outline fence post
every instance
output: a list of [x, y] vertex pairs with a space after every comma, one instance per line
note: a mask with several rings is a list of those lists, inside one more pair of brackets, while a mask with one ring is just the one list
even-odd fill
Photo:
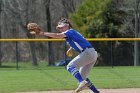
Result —
[[[139, 25], [138, 21], [139, 17], [138, 14], [139, 16], [138, 6], [139, 8], [139, 1], [137, 0], [135, 0], [135, 38], [138, 38], [139, 28], [138, 24]], [[138, 66], [139, 64], [139, 54], [138, 41], [134, 41], [134, 66]]]
[[113, 42], [111, 40], [111, 63], [112, 69], [114, 67], [113, 56]]
[[19, 57], [18, 54], [19, 56], [18, 49], [18, 42], [16, 42], [16, 67], [17, 71], [19, 67], [18, 65], [19, 61]]

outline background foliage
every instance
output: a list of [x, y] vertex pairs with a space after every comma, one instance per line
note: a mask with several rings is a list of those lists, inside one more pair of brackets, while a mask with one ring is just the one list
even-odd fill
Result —
[[[73, 23], [75, 29], [82, 33], [85, 37], [98, 38], [98, 37], [102, 38], [107, 37], [105, 38], [134, 37], [135, 35], [135, 14], [136, 12], [134, 0], [67, 0], [69, 1], [63, 0], [14, 0], [14, 2], [11, 0], [0, 0], [0, 38], [47, 38], [44, 37], [31, 36], [28, 32], [25, 25], [29, 22], [36, 22], [42, 27], [44, 31], [53, 32], [58, 32], [55, 28], [59, 19], [63, 17], [69, 17]], [[56, 61], [60, 60], [65, 59], [65, 52], [66, 47], [64, 42], [29, 42], [31, 43], [25, 42], [18, 42], [18, 44], [11, 42], [0, 42], [0, 65], [6, 61], [11, 62], [16, 61], [17, 56], [21, 62], [29, 62], [31, 61], [33, 65], [38, 65], [38, 62], [46, 61], [48, 65], [54, 65]], [[97, 65], [133, 65], [134, 61], [134, 42], [120, 42], [91, 42], [99, 54], [99, 57]], [[16, 45], [18, 45], [18, 56], [16, 53]], [[138, 3], [138, 13], [140, 12], [139, 1]], [[140, 38], [140, 31], [138, 35]]]
[[[77, 8], [76, 12], [70, 15], [70, 18], [73, 20], [75, 28], [80, 32], [84, 34], [84, 36], [92, 38], [118, 38], [133, 37], [135, 36], [134, 27], [134, 16], [135, 10], [134, 1], [130, 0], [86, 0]], [[95, 48], [99, 53], [100, 57], [99, 58], [99, 64], [106, 65], [113, 65], [111, 64], [118, 65], [133, 65], [134, 60], [133, 47], [133, 43], [135, 42], [131, 42], [127, 41], [129, 42], [93, 42], [93, 44]], [[112, 60], [115, 63], [111, 63]], [[123, 60], [123, 64], [122, 62]]]

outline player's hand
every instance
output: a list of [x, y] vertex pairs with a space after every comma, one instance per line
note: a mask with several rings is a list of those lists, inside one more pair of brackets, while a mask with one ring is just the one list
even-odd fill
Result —
[[67, 52], [66, 51], [66, 55], [69, 57], [72, 57], [73, 53], [72, 48], [69, 48]]

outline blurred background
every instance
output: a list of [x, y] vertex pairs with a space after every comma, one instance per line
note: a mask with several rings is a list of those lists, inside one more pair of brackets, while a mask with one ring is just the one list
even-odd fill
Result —
[[[0, 0], [0, 39], [7, 39], [14, 38], [12, 39], [21, 38], [21, 39], [28, 38], [48, 38], [46, 37], [38, 36], [34, 36], [30, 35], [25, 26], [30, 22], [35, 22], [41, 26], [44, 31], [49, 32], [57, 32], [56, 27], [58, 20], [65, 17], [71, 20], [75, 29], [81, 33], [87, 38], [136, 38], [140, 37], [140, 0]], [[65, 53], [67, 49], [67, 46], [65, 42], [50, 42], [0, 42], [0, 68], [6, 63], [17, 63], [15, 62], [24, 63], [30, 63], [34, 66], [38, 66], [39, 63], [43, 62], [47, 66], [54, 66], [58, 62], [64, 61], [68, 60], [68, 62], [71, 58], [66, 57]], [[96, 66], [140, 66], [140, 60], [139, 54], [140, 48], [139, 41], [101, 41], [103, 42], [97, 41], [92, 41], [91, 43], [98, 52], [99, 56]], [[78, 53], [74, 53], [73, 57]]]

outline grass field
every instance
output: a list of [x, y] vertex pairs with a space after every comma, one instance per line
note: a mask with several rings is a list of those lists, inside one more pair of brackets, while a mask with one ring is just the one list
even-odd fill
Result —
[[[58, 90], [68, 90], [75, 89], [77, 86], [77, 80], [70, 74], [69, 74], [65, 68], [66, 67], [50, 67], [46, 66], [44, 67], [40, 67], [32, 68], [34, 67], [22, 68], [20, 66], [19, 70], [16, 70], [16, 68], [11, 66], [2, 66], [4, 67], [0, 67], [0, 93], [18, 92], [21, 91], [39, 91]], [[99, 88], [140, 88], [140, 67], [129, 67], [126, 66], [122, 67], [113, 67], [115, 68], [107, 67], [94, 67], [91, 72], [89, 78], [90, 76], [91, 81], [93, 81], [95, 86], [96, 86]]]

